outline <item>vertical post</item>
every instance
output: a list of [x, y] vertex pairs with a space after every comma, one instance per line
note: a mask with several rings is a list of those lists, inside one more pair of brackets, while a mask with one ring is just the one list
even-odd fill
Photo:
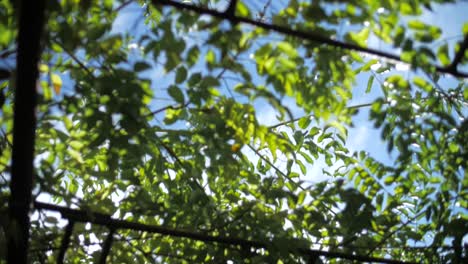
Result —
[[9, 201], [9, 226], [7, 234], [8, 251], [7, 259], [9, 264], [26, 264], [28, 260], [29, 233], [30, 221], [29, 217], [33, 176], [34, 148], [36, 122], [35, 113], [37, 96], [36, 83], [38, 76], [38, 64], [40, 53], [40, 41], [44, 22], [45, 0], [36, 0], [32, 1], [22, 0], [19, 3], [19, 28], [17, 41], [18, 45], [16, 72], [14, 106], [12, 165], [10, 187], [11, 193]]
[[115, 234], [115, 230], [114, 228], [110, 228], [110, 230], [103, 245], [101, 254], [100, 259], [98, 263], [101, 264], [105, 264], [108, 256], [110, 252], [113, 240], [114, 232]]
[[73, 220], [69, 220], [69, 222], [67, 226], [66, 227], [65, 233], [63, 237], [59, 253], [58, 254], [57, 260], [57, 264], [63, 264], [66, 252], [70, 243], [70, 241], [74, 226], [74, 222]]

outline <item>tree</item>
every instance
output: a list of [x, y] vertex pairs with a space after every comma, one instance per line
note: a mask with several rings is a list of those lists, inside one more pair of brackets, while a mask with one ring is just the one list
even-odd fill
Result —
[[[137, 263], [307, 263], [364, 261], [436, 263], [462, 263], [467, 257], [466, 245], [468, 186], [466, 174], [468, 137], [466, 74], [468, 37], [468, 23], [460, 29], [462, 38], [444, 39], [441, 27], [424, 22], [421, 17], [445, 5], [453, 5], [452, 1], [213, 1], [105, 1], [97, 3], [90, 1], [50, 1], [46, 9], [47, 20], [41, 41], [43, 48], [38, 64], [39, 70], [37, 118], [33, 186], [34, 209], [31, 217], [29, 255], [30, 261]], [[10, 194], [11, 166], [21, 163], [12, 159], [14, 77], [15, 73], [16, 44], [17, 14], [25, 6], [0, 1], [0, 55], [3, 63], [1, 88], [2, 104], [0, 119], [2, 133], [0, 162], [2, 198], [2, 208], [6, 208]], [[369, 151], [349, 147], [349, 133], [355, 128], [359, 110], [378, 129], [393, 160], [382, 161]], [[357, 105], [350, 104], [364, 78], [364, 89], [372, 101]], [[2, 245], [16, 233], [3, 221]], [[276, 123], [266, 122], [264, 112], [268, 110], [276, 115]], [[404, 74], [397, 68], [407, 64], [411, 69]], [[369, 42], [380, 43], [381, 50], [373, 49]]]

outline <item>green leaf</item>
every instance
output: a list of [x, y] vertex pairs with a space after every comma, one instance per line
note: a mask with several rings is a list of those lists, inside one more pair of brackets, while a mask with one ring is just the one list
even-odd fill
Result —
[[297, 51], [290, 43], [286, 42], [281, 42], [277, 44], [278, 49], [283, 52], [287, 55], [292, 58], [294, 58], [298, 56], [298, 52]]
[[70, 156], [77, 161], [79, 162], [77, 163], [83, 163], [84, 161], [80, 153], [77, 151], [73, 149], [68, 148], [67, 151]]
[[418, 76], [417, 76], [413, 78], [413, 82], [414, 84], [422, 89], [427, 92], [431, 92], [433, 89], [432, 85], [430, 85], [427, 81], [422, 78]]
[[171, 71], [179, 65], [181, 61], [180, 54], [176, 52], [169, 52], [165, 55], [167, 56], [166, 62], [164, 65], [166, 72], [170, 72]]
[[305, 191], [301, 191], [298, 196], [297, 204], [300, 205], [302, 205], [304, 201], [306, 196], [306, 192]]
[[386, 185], [390, 185], [394, 183], [395, 182], [395, 178], [391, 176], [390, 176], [386, 178], [385, 178], [384, 182]]
[[366, 27], [359, 32], [358, 33], [352, 32], [347, 33], [345, 37], [347, 40], [355, 43], [359, 45], [360, 46], [364, 46], [368, 45], [366, 44], [370, 33], [370, 29]]
[[190, 48], [187, 54], [187, 61], [189, 67], [193, 66], [197, 61], [198, 63], [200, 52], [199, 48], [197, 46], [193, 46], [195, 47]]
[[184, 95], [180, 88], [174, 85], [172, 85], [168, 88], [168, 92], [171, 97], [175, 99], [176, 102], [183, 104], [185, 102]]
[[206, 55], [205, 57], [205, 61], [206, 61], [209, 67], [211, 67], [215, 64], [216, 60], [216, 56], [214, 52], [212, 51], [214, 50], [209, 50]]
[[307, 171], [307, 170], [305, 166], [302, 161], [301, 162], [298, 158], [296, 161], [296, 162], [299, 166], [302, 174], [305, 175], [306, 175]]
[[372, 86], [374, 80], [374, 76], [372, 74], [369, 78], [367, 85], [366, 91], [365, 92], [366, 94], [371, 92]]
[[149, 63], [143, 62], [136, 62], [134, 66], [134, 71], [137, 72], [141, 72], [147, 70], [151, 68], [151, 65], [147, 64]]
[[468, 22], [464, 23], [463, 26], [462, 31], [464, 35], [468, 35]]
[[63, 83], [62, 79], [61, 79], [60, 75], [56, 74], [51, 74], [51, 79], [52, 85], [54, 89], [54, 91], [57, 95], [60, 94]]
[[188, 75], [186, 68], [183, 66], [182, 66], [178, 68], [176, 72], [175, 82], [178, 84], [179, 84], [185, 81], [187, 77], [187, 73]]
[[49, 68], [48, 65], [44, 64], [40, 64], [39, 69], [40, 72], [45, 73], [49, 72]]
[[300, 118], [298, 122], [299, 127], [302, 129], [306, 129], [309, 125], [311, 122], [311, 118], [309, 116], [305, 116], [305, 117]]
[[450, 152], [454, 153], [458, 153], [460, 149], [458, 145], [456, 143], [452, 142], [449, 145]]
[[401, 26], [398, 26], [395, 31], [394, 44], [395, 46], [399, 47], [403, 42], [405, 38], [405, 27]]
[[372, 59], [367, 62], [367, 63], [357, 70], [356, 69], [356, 73], [362, 72], [366, 72], [370, 70], [372, 66], [378, 63], [380, 61], [376, 59]]
[[427, 26], [426, 24], [419, 20], [411, 20], [408, 22], [408, 26], [410, 29], [417, 30], [424, 30]]
[[84, 146], [84, 144], [83, 143], [79, 141], [74, 140], [70, 142], [69, 141], [69, 145], [74, 149], [78, 151], [82, 149]]
[[447, 66], [451, 64], [451, 61], [449, 57], [448, 46], [448, 44], [443, 44], [445, 45], [440, 46], [437, 51], [437, 56], [442, 65]]
[[249, 17], [250, 12], [247, 6], [241, 1], [237, 1], [236, 10], [236, 15], [242, 17]]
[[206, 76], [201, 80], [200, 87], [205, 88], [205, 89], [219, 86], [219, 80], [215, 78], [212, 76]]

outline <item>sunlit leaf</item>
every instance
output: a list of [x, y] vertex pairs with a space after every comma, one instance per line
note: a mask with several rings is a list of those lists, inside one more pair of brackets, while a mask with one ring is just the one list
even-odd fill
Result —
[[51, 74], [51, 80], [54, 90], [55, 94], [58, 95], [60, 94], [62, 86], [62, 81], [61, 77], [57, 74]]

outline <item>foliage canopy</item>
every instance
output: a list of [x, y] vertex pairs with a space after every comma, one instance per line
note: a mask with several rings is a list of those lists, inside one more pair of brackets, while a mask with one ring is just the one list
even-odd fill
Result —
[[[271, 243], [264, 250], [124, 229], [115, 230], [111, 251], [107, 259], [111, 263], [306, 263], [310, 258], [293, 251], [298, 247], [426, 263], [460, 263], [467, 258], [466, 237], [468, 226], [468, 179], [466, 170], [468, 163], [468, 88], [462, 73], [468, 64], [467, 47], [468, 23], [460, 29], [461, 38], [445, 40], [442, 29], [420, 18], [443, 5], [453, 5], [452, 1], [409, 0], [357, 1], [237, 1], [234, 14], [222, 13], [230, 2], [219, 0], [167, 1], [66, 1], [48, 2], [46, 31], [41, 55], [35, 155], [34, 197], [86, 211], [98, 212], [129, 221], [208, 234]], [[34, 261], [55, 261], [65, 228], [58, 215], [36, 210], [31, 223], [30, 258]], [[1, 76], [0, 138], [1, 208], [6, 208], [10, 176], [14, 79]], [[98, 262], [109, 228], [76, 222], [65, 259], [67, 263]], [[14, 68], [17, 9], [10, 1], [0, 0], [0, 54], [4, 76], [14, 76]], [[384, 162], [365, 149], [350, 148], [348, 134], [363, 118], [378, 129], [392, 159]], [[399, 54], [400, 61], [328, 43], [325, 39], [364, 48], [371, 42]], [[316, 40], [246, 23], [236, 17], [321, 37]], [[191, 12], [177, 7], [177, 3], [196, 6], [200, 12]], [[342, 258], [321, 258], [315, 262], [346, 263]], [[359, 105], [351, 105], [364, 94], [373, 101]], [[206, 8], [223, 15], [225, 19], [201, 12]], [[412, 69], [402, 72], [396, 68], [404, 63]], [[6, 243], [4, 227], [0, 243]], [[267, 121], [269, 112], [275, 121]]]

